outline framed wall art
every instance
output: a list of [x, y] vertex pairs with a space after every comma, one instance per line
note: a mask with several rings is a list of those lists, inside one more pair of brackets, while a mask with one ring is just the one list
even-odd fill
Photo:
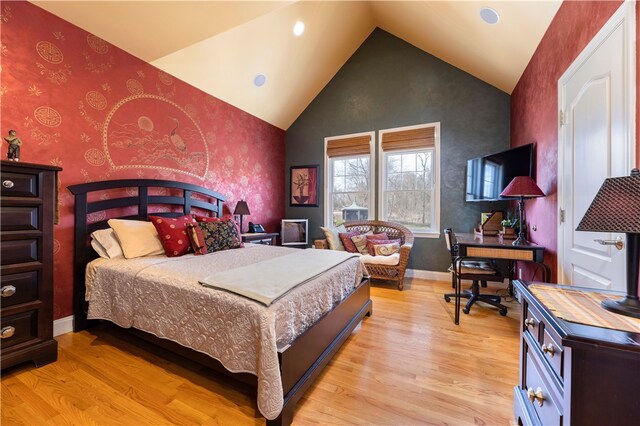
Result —
[[290, 170], [290, 206], [309, 207], [318, 207], [318, 171], [319, 165], [306, 165], [304, 166], [292, 166]]

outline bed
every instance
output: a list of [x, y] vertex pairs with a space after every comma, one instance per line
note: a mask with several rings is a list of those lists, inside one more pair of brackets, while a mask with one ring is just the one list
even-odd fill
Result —
[[[203, 273], [203, 263], [222, 265], [257, 261], [272, 256], [286, 256], [297, 249], [249, 245], [245, 248], [200, 256], [188, 255], [178, 258], [167, 258], [162, 256], [116, 261], [99, 259], [90, 247], [90, 234], [95, 230], [107, 228], [107, 218], [146, 220], [149, 215], [173, 217], [194, 213], [221, 216], [224, 195], [193, 184], [159, 180], [135, 180], [131, 179], [96, 182], [70, 186], [75, 199], [74, 292], [74, 332], [96, 325], [99, 319], [106, 319], [135, 335], [216, 370], [222, 371], [256, 387], [260, 412], [267, 418], [267, 424], [288, 424], [292, 421], [295, 404], [363, 318], [372, 312], [369, 283], [365, 280], [356, 285], [345, 286], [352, 268], [346, 263], [295, 288], [267, 308], [239, 296], [194, 285]], [[249, 332], [240, 339], [226, 335], [224, 329], [215, 327], [215, 321], [224, 322], [220, 318], [202, 326], [197, 332], [189, 331], [189, 320], [177, 327], [175, 318], [181, 317], [183, 311], [200, 312], [179, 296], [188, 290], [196, 293], [202, 306], [227, 306], [235, 318], [244, 309], [273, 319], [273, 327], [261, 317], [253, 322], [269, 324], [253, 335]], [[213, 340], [241, 340], [250, 342], [238, 352], [258, 346], [261, 354], [254, 369], [237, 355], [227, 356], [220, 348], [212, 350], [206, 345]], [[138, 306], [127, 306], [128, 302], [109, 296], [105, 289], [111, 287], [120, 289], [121, 293], [129, 294], [133, 280], [135, 290], [146, 296], [127, 298], [142, 301]], [[332, 294], [319, 310], [309, 308], [323, 304], [310, 297], [326, 286]], [[198, 319], [196, 314], [192, 322], [196, 325], [214, 316], [202, 316]], [[92, 305], [87, 302], [87, 280], [90, 285]], [[107, 191], [114, 192], [107, 197], [99, 197]], [[181, 268], [189, 274], [176, 275]], [[147, 307], [152, 306], [164, 306], [165, 310]]]

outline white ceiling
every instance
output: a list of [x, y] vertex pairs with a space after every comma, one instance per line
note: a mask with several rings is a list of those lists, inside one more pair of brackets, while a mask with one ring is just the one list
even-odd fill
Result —
[[[560, 5], [562, 0], [505, 1], [200, 1], [33, 1], [39, 6], [88, 31], [206, 92], [283, 129], [288, 128], [375, 28], [379, 27], [506, 92], [511, 93]], [[491, 7], [501, 15], [497, 25], [488, 25], [479, 18], [479, 9], [486, 6]], [[304, 21], [306, 29], [302, 37], [293, 37], [292, 28], [297, 20]], [[254, 87], [253, 80], [257, 73], [266, 74], [267, 82], [263, 87]]]

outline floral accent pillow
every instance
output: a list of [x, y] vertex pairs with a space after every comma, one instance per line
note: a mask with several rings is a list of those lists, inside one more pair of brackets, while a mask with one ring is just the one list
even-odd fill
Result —
[[374, 234], [370, 231], [365, 234], [363, 234], [350, 237], [352, 241], [356, 247], [359, 253], [364, 255], [368, 254], [367, 241], [367, 236], [371, 236]]
[[184, 255], [191, 251], [191, 246], [187, 231], [187, 224], [195, 223], [194, 218], [190, 215], [185, 215], [177, 218], [169, 218], [157, 216], [149, 216], [149, 219], [156, 229], [164, 250], [167, 257], [176, 257]]
[[[399, 252], [401, 240], [399, 239], [392, 240], [367, 240], [368, 254], [373, 256], [382, 255], [384, 256], [393, 254]], [[397, 250], [393, 251], [396, 246], [397, 246]]]
[[350, 232], [342, 233], [342, 232], [338, 234], [341, 241], [346, 251], [350, 253], [358, 253], [358, 250], [351, 238], [351, 237], [355, 236], [360, 235], [360, 232], [356, 231], [348, 231]]
[[200, 246], [205, 245], [207, 253], [212, 253], [218, 251], [239, 248], [241, 247], [241, 238], [238, 233], [236, 223], [231, 219], [230, 219], [213, 222], [197, 222], [202, 234], [203, 241], [198, 241]]
[[[242, 233], [238, 224], [234, 219], [232, 215], [228, 214], [221, 217], [212, 217], [196, 215], [194, 216], [197, 222], [219, 222], [225, 220], [232, 220], [235, 224], [237, 229], [237, 233], [241, 236]], [[241, 242], [239, 247], [244, 247], [244, 243], [242, 242], [242, 238], [240, 238]]]

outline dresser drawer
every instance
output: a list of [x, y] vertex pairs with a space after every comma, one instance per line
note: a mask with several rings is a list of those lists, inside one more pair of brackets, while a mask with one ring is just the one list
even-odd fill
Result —
[[526, 303], [526, 314], [525, 314], [522, 326], [523, 328], [522, 332], [528, 332], [531, 336], [535, 342], [539, 343], [540, 339], [540, 331], [542, 327], [542, 315], [532, 306], [528, 303]]
[[0, 172], [1, 177], [0, 192], [1, 196], [22, 197], [39, 197], [38, 179], [38, 175], [7, 172]]
[[541, 349], [544, 355], [545, 362], [548, 362], [552, 369], [560, 380], [563, 381], [564, 377], [564, 349], [562, 344], [558, 343], [560, 340], [544, 322], [543, 337], [543, 342]]
[[3, 274], [1, 277], [0, 297], [1, 307], [4, 308], [11, 306], [38, 300], [38, 271], [27, 272], [14, 274]]
[[39, 208], [35, 206], [16, 207], [4, 206], [0, 213], [0, 231], [30, 231], [39, 229], [39, 225], [38, 216]]
[[12, 240], [8, 241], [4, 240], [0, 242], [0, 253], [1, 257], [0, 262], [1, 265], [8, 265], [38, 261], [38, 240], [34, 239], [26, 239], [24, 240]]
[[[525, 361], [525, 375], [522, 390], [524, 399], [529, 402], [530, 406], [537, 415], [541, 424], [547, 426], [558, 425], [562, 425], [563, 420], [562, 403], [560, 396], [552, 384], [545, 380], [543, 370], [547, 368], [544, 362], [539, 359], [534, 350], [530, 347], [525, 347], [526, 354]], [[525, 339], [523, 345], [528, 346], [527, 339]]]
[[38, 338], [37, 329], [38, 310], [33, 310], [1, 318], [0, 324], [0, 335], [4, 337], [1, 338], [1, 348], [4, 349], [14, 345], [34, 339]]

